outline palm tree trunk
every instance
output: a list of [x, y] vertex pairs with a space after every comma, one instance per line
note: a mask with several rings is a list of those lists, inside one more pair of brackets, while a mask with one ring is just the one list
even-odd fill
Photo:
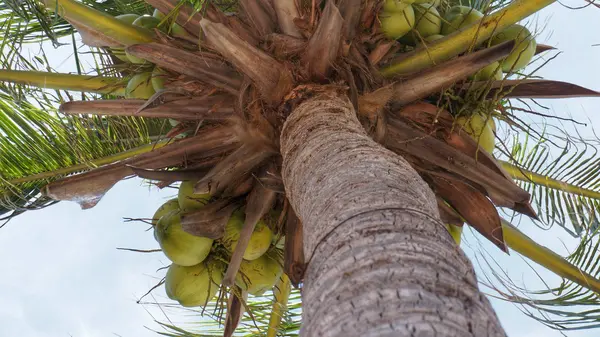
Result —
[[471, 263], [457, 246], [440, 221], [434, 194], [405, 160], [382, 147], [369, 138], [358, 121], [349, 99], [343, 94], [324, 92], [309, 98], [294, 109], [284, 125], [281, 137], [284, 184], [292, 206], [303, 223], [305, 261], [309, 261], [304, 279], [302, 336], [506, 336], [488, 300], [479, 290]]

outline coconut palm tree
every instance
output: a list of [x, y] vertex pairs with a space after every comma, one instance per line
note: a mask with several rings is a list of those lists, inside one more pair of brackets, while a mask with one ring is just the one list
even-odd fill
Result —
[[[182, 228], [191, 235], [220, 237], [233, 208], [245, 207], [245, 219], [237, 247], [226, 258], [222, 286], [229, 299], [219, 296], [215, 305], [227, 306], [226, 335], [234, 332], [244, 305], [271, 332], [298, 328], [298, 324], [282, 324], [280, 319], [289, 295], [289, 285], [302, 286], [302, 336], [466, 335], [504, 336], [504, 332], [486, 297], [480, 292], [471, 263], [457, 246], [465, 222], [504, 252], [512, 249], [566, 279], [552, 298], [523, 303], [563, 319], [545, 322], [567, 329], [593, 326], [599, 318], [594, 312], [578, 312], [577, 306], [597, 304], [600, 285], [596, 260], [598, 196], [594, 145], [571, 136], [537, 130], [524, 123], [519, 114], [536, 112], [513, 104], [518, 99], [598, 96], [597, 92], [568, 83], [532, 78], [514, 69], [527, 53], [545, 53], [552, 47], [534, 44], [520, 32], [502, 43], [500, 34], [555, 1], [438, 1], [439, 12], [451, 13], [453, 4], [468, 3], [472, 6], [448, 35], [431, 42], [415, 28], [415, 8], [399, 1], [359, 0], [318, 1], [284, 0], [189, 2], [154, 0], [128, 2], [127, 8], [117, 1], [44, 0], [7, 3], [2, 10], [7, 56], [3, 56], [2, 95], [0, 192], [7, 217], [61, 200], [77, 201], [85, 208], [93, 207], [116, 182], [133, 175], [169, 185], [178, 181], [195, 181], [195, 193], [210, 194], [210, 204], [181, 218]], [[285, 274], [275, 288], [272, 319], [261, 313], [260, 298], [246, 300], [234, 281], [253, 230], [272, 210], [279, 214], [271, 229], [285, 237]], [[56, 43], [76, 31], [98, 60], [97, 74], [77, 74], [34, 71], [35, 65], [18, 54], [20, 43], [48, 36]], [[537, 244], [500, 216], [527, 216], [544, 225], [558, 224], [582, 240], [577, 252], [566, 259]], [[139, 14], [151, 8], [163, 14], [153, 29], [136, 26], [114, 17], [127, 11]], [[493, 141], [495, 120], [536, 141]], [[454, 18], [434, 13], [440, 27], [454, 25]], [[549, 163], [549, 150], [557, 146], [567, 154]], [[298, 318], [297, 303], [291, 304], [287, 314]], [[513, 291], [501, 294], [514, 301], [523, 302]], [[471, 22], [463, 23], [475, 9], [482, 13]], [[46, 91], [25, 91], [24, 86], [44, 87]], [[559, 311], [552, 307], [558, 303], [573, 306]], [[80, 98], [61, 91], [84, 92]], [[507, 74], [501, 79], [495, 77], [500, 68]], [[390, 26], [405, 19], [407, 27]], [[488, 78], [482, 78], [485, 67], [492, 72]], [[168, 325], [176, 335], [184, 331]], [[165, 131], [169, 119], [174, 128]]]

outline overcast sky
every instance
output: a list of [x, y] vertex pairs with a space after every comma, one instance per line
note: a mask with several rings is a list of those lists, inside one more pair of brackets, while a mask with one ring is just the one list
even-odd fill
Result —
[[[120, 183], [108, 193], [95, 208], [82, 212], [75, 203], [64, 202], [43, 210], [30, 212], [20, 216], [0, 230], [0, 265], [3, 271], [0, 280], [0, 336], [40, 337], [45, 336], [76, 337], [125, 336], [150, 336], [154, 334], [145, 327], [159, 328], [153, 322], [153, 314], [160, 320], [166, 319], [156, 307], [136, 305], [136, 300], [158, 281], [164, 273], [155, 271], [169, 263], [160, 253], [145, 254], [119, 251], [115, 247], [150, 249], [159, 247], [145, 225], [137, 222], [124, 222], [124, 218], [150, 218], [157, 207], [174, 194], [173, 190], [159, 190], [149, 187], [138, 179], [130, 179]], [[600, 91], [600, 74], [597, 63], [600, 58], [600, 47], [591, 46], [600, 43], [600, 9], [569, 10], [555, 3], [537, 17], [537, 23], [549, 25], [537, 41], [558, 47], [564, 53], [539, 72], [546, 78], [570, 81]], [[502, 323], [510, 337], [562, 336], [558, 332], [545, 327], [522, 314], [513, 304], [492, 300]], [[600, 127], [600, 99], [572, 99], [545, 103], [551, 105], [556, 115], [591, 121], [596, 127]], [[542, 285], [523, 260], [516, 253], [509, 257], [497, 253], [484, 243], [498, 262], [505, 265], [514, 279], [530, 287]], [[523, 222], [519, 228], [563, 255], [576, 243], [559, 229], [544, 232], [533, 229], [530, 223]], [[47, 52], [55, 66], [70, 64], [70, 45]], [[473, 247], [477, 246], [478, 239], [467, 232], [465, 250], [473, 258]], [[180, 312], [168, 311], [169, 316], [176, 321], [193, 321], [194, 317], [185, 316]], [[598, 336], [598, 330], [567, 333], [574, 337]], [[154, 292], [155, 300], [166, 301], [163, 288]], [[581, 5], [583, 1], [566, 1], [571, 5]], [[591, 134], [591, 129], [580, 129], [583, 133]], [[541, 271], [541, 276], [552, 277]]]

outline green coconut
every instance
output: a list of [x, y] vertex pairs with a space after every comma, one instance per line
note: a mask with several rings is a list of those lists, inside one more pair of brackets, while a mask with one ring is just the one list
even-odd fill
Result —
[[469, 76], [469, 79], [476, 81], [486, 81], [491, 79], [498, 80], [503, 80], [502, 70], [499, 62], [494, 62], [489, 65], [483, 68], [473, 75]]
[[152, 73], [151, 77], [151, 81], [153, 89], [157, 92], [164, 89], [166, 73], [165, 71], [158, 67], [155, 67]]
[[456, 31], [468, 26], [484, 17], [482, 13], [475, 9], [467, 6], [454, 6], [445, 13], [441, 31], [441, 35], [448, 35]]
[[414, 4], [413, 6], [415, 14], [415, 24], [414, 28], [421, 38], [425, 38], [434, 35], [440, 34], [442, 24], [441, 17], [439, 13], [432, 3], [425, 3], [421, 5]]
[[435, 7], [437, 7], [441, 4], [441, 0], [415, 0], [414, 3], [417, 4], [431, 4]]
[[[116, 57], [124, 62], [130, 62], [125, 52], [124, 48], [110, 48], [114, 56]], [[114, 17], [121, 21], [125, 22], [129, 24], [133, 24], [133, 23], [136, 19], [140, 17], [139, 15], [135, 14], [124, 14], [120, 15]]]
[[437, 35], [432, 35], [425, 38], [424, 39], [425, 42], [427, 43], [431, 43], [437, 40], [441, 39], [445, 37], [444, 35], [436, 34]]
[[387, 13], [400, 13], [408, 6], [412, 4], [416, 0], [385, 0], [383, 7], [383, 11]]
[[224, 271], [224, 265], [218, 262], [209, 261], [190, 266], [181, 266], [173, 263], [169, 268], [165, 280], [165, 290], [167, 295], [170, 299], [178, 301], [182, 306], [187, 307], [205, 306], [217, 293], [221, 284]]
[[274, 250], [265, 254], [259, 258], [251, 261], [243, 260], [235, 280], [235, 283], [242, 289], [248, 291], [248, 293], [257, 296], [259, 296], [272, 289], [282, 273], [282, 267], [281, 263], [277, 257], [277, 250]]
[[492, 117], [484, 116], [478, 113], [469, 116], [462, 116], [457, 118], [456, 121], [458, 125], [462, 126], [463, 130], [478, 142], [478, 144], [481, 148], [491, 154], [495, 146], [495, 123]]
[[129, 24], [133, 24], [135, 20], [137, 20], [140, 16], [136, 14], [123, 14], [121, 15], [115, 16], [115, 18], [121, 21], [125, 22]]
[[164, 216], [170, 213], [175, 211], [179, 211], [179, 204], [177, 198], [173, 198], [162, 204], [157, 210], [154, 214], [152, 218], [152, 225], [156, 225], [157, 222]]
[[155, 92], [151, 82], [152, 72], [145, 72], [138, 74], [134, 75], [129, 81], [126, 87], [125, 92], [125, 97], [130, 98], [147, 99], [151, 97]]
[[400, 38], [408, 33], [414, 27], [415, 21], [415, 15], [413, 7], [410, 5], [404, 7], [402, 11], [398, 12], [385, 12], [380, 15], [381, 25], [382, 30], [388, 38], [392, 39], [396, 39]]
[[[132, 25], [148, 29], [154, 29], [160, 24], [160, 20], [152, 16], [140, 16], [134, 21], [133, 21]], [[148, 62], [141, 58], [136, 57], [126, 52], [126, 55], [129, 61], [130, 62], [136, 64], [144, 64]]]
[[184, 231], [181, 224], [181, 216], [179, 211], [175, 213], [170, 213], [161, 217], [154, 228], [156, 238], [163, 252], [172, 262], [181, 266], [192, 266], [204, 261], [209, 254], [214, 240], [209, 238], [201, 237], [190, 234]]
[[[243, 258], [247, 260], [254, 260], [262, 256], [269, 248], [274, 234], [262, 219], [257, 224], [252, 234], [247, 248], [244, 253]], [[232, 253], [237, 245], [244, 222], [245, 218], [244, 214], [241, 212], [234, 212], [227, 223], [225, 227], [224, 235], [222, 239], [222, 244]]]
[[162, 21], [165, 17], [165, 14], [164, 14], [157, 9], [155, 9], [152, 16], [157, 19]]
[[537, 44], [533, 36], [527, 28], [516, 24], [507, 28], [493, 37], [490, 44], [495, 45], [511, 40], [515, 40], [515, 47], [506, 59], [501, 62], [503, 72], [507, 73], [517, 71], [527, 66], [535, 54]]
[[178, 197], [180, 208], [183, 212], [187, 212], [199, 209], [203, 207], [207, 203], [210, 198], [210, 194], [194, 194], [194, 188], [195, 182], [191, 181], [185, 181], [181, 183], [179, 188]]

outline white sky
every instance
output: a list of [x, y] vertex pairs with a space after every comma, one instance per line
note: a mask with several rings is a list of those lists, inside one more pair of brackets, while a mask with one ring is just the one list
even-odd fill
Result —
[[[136, 304], [136, 300], [158, 281], [164, 273], [155, 271], [169, 263], [160, 253], [145, 254], [119, 251], [115, 247], [150, 249], [159, 247], [150, 232], [146, 232], [147, 226], [141, 223], [123, 222], [124, 218], [150, 218], [158, 206], [173, 194], [173, 190], [160, 191], [155, 188], [150, 188], [137, 178], [121, 182], [112, 189], [95, 208], [82, 212], [76, 204], [65, 202], [40, 211], [29, 212], [15, 219], [0, 231], [0, 265], [3, 271], [0, 280], [0, 336], [12, 337], [71, 336], [77, 337], [124, 336], [145, 336], [156, 335], [145, 327], [158, 329], [147, 309], [160, 320], [165, 320], [158, 308]], [[564, 53], [539, 72], [546, 78], [570, 81], [600, 91], [600, 73], [597, 62], [600, 58], [600, 47], [591, 46], [600, 43], [600, 9], [569, 10], [555, 3], [537, 16], [537, 23], [548, 23], [545, 33], [537, 41], [558, 47]], [[498, 316], [510, 337], [562, 336], [559, 332], [547, 328], [523, 315], [514, 305], [493, 300]], [[600, 127], [600, 120], [596, 115], [600, 107], [600, 99], [572, 99], [551, 102], [555, 115], [591, 120], [596, 127]], [[521, 229], [561, 254], [573, 247], [573, 241], [559, 229], [543, 233], [532, 228], [531, 223], [522, 223]], [[505, 266], [516, 280], [525, 280], [526, 285], [540, 287], [540, 283], [524, 261], [515, 254], [509, 257], [494, 252], [494, 258]], [[66, 67], [72, 59], [63, 62], [71, 52], [70, 45], [46, 51], [56, 67], [62, 62]], [[177, 321], [192, 321], [196, 318], [171, 311], [168, 315]], [[599, 331], [579, 331], [566, 334], [573, 337], [597, 336]], [[476, 244], [477, 239], [467, 233], [465, 251], [473, 257], [470, 246]], [[157, 300], [164, 302], [166, 297], [162, 288], [154, 292]], [[579, 1], [566, 1], [573, 6], [584, 3]], [[590, 128], [582, 131], [590, 134]]]

